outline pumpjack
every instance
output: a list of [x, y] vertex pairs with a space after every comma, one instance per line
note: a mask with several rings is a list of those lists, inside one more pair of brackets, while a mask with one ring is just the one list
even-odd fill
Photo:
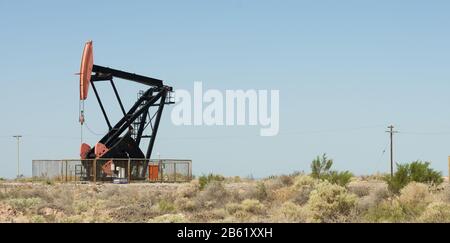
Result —
[[[82, 58], [80, 72], [80, 122], [82, 126], [85, 121], [84, 114], [84, 101], [88, 96], [89, 87], [91, 85], [104, 117], [109, 131], [92, 147], [85, 143], [81, 143], [80, 155], [84, 169], [87, 171], [97, 170], [94, 175], [105, 180], [109, 180], [113, 178], [115, 168], [128, 168], [132, 171], [127, 171], [133, 180], [145, 179], [146, 173], [151, 156], [159, 126], [162, 113], [165, 105], [174, 104], [172, 94], [173, 88], [164, 84], [162, 80], [110, 68], [94, 64], [93, 55], [93, 44], [91, 40], [85, 44]], [[117, 100], [123, 115], [121, 119], [115, 124], [111, 123], [96, 87], [96, 82], [109, 82]], [[126, 111], [114, 82], [116, 78], [139, 83], [148, 86], [147, 91], [141, 91], [135, 104], [127, 111]], [[146, 151], [141, 150], [141, 145], [144, 139], [149, 139], [148, 145]], [[129, 168], [126, 166], [126, 158], [134, 161]], [[95, 169], [92, 161], [94, 158], [96, 160]]]

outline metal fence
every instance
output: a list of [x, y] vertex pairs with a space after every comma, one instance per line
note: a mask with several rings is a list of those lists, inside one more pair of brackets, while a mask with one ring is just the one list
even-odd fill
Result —
[[32, 175], [35, 180], [49, 180], [65, 182], [75, 181], [112, 182], [127, 182], [138, 181], [161, 182], [184, 182], [192, 180], [192, 161], [188, 160], [176, 160], [166, 159], [156, 160], [134, 159], [101, 159], [79, 160], [74, 159], [60, 160], [32, 160]]

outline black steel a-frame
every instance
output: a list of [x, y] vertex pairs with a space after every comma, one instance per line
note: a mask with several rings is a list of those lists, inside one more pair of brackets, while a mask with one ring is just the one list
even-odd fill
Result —
[[[109, 68], [96, 65], [93, 65], [91, 80], [91, 84], [109, 129], [107, 133], [99, 142], [108, 148], [107, 152], [98, 157], [95, 153], [95, 148], [92, 148], [87, 154], [86, 159], [103, 158], [137, 158], [150, 159], [158, 130], [162, 112], [165, 104], [172, 104], [171, 97], [172, 87], [164, 85], [162, 80], [152, 78]], [[113, 126], [108, 117], [96, 88], [95, 83], [100, 81], [109, 81], [113, 89], [124, 116]], [[126, 112], [114, 82], [113, 78], [118, 78], [140, 83], [151, 87], [138, 98], [136, 103]], [[140, 148], [142, 138], [149, 138], [150, 140], [145, 155]], [[151, 132], [148, 134], [144, 134], [144, 130]], [[156, 107], [154, 111], [149, 108]], [[151, 129], [146, 129], [149, 125]], [[146, 169], [147, 162], [144, 166]]]

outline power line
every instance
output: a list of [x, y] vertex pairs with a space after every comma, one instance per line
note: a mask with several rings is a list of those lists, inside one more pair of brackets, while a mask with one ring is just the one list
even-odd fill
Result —
[[411, 132], [405, 131], [407, 132], [400, 132], [398, 133], [409, 135], [450, 135], [450, 131], [431, 132]]
[[[372, 126], [364, 126], [358, 127], [338, 128], [327, 129], [313, 130], [290, 130], [280, 131], [277, 136], [296, 136], [304, 134], [320, 134], [339, 133], [344, 132], [361, 130], [370, 129], [382, 127], [384, 125], [376, 125]], [[160, 140], [203, 140], [226, 139], [251, 138], [260, 137], [259, 133], [254, 133], [256, 134], [237, 135], [211, 136], [193, 136], [171, 137], [161, 137]], [[23, 137], [35, 138], [44, 139], [62, 139], [79, 140], [79, 137], [72, 136], [50, 135], [27, 135], [23, 135]], [[450, 131], [430, 132], [423, 132], [401, 131], [403, 132], [395, 131], [399, 134], [412, 135], [450, 135]], [[95, 131], [86, 123], [85, 123], [88, 131], [95, 136], [101, 136], [105, 133], [99, 133]], [[0, 138], [10, 138], [12, 135], [2, 135]], [[95, 139], [98, 137], [87, 137], [87, 139]]]
[[383, 158], [383, 156], [384, 156], [389, 145], [389, 143], [388, 141], [385, 145], [385, 146], [382, 151], [381, 155], [378, 161], [377, 160], [376, 168], [378, 171], [378, 166], [381, 162]]
[[283, 134], [289, 133], [290, 134], [299, 134], [318, 133], [333, 133], [344, 132], [360, 130], [376, 128], [380, 128], [386, 126], [384, 125], [374, 125], [372, 126], [367, 126], [353, 127], [343, 128], [325, 129], [319, 130], [299, 131], [283, 131], [278, 134], [284, 133]]
[[92, 130], [89, 126], [85, 120], [84, 123], [85, 124], [87, 129], [92, 135], [101, 136], [105, 134], [106, 134], [106, 132], [104, 133], [98, 133]]
[[[297, 130], [290, 130], [280, 131], [277, 136], [286, 136], [295, 135], [293, 136], [304, 134], [329, 133], [336, 133], [375, 128], [381, 127], [384, 125], [376, 125], [374, 126], [365, 126], [349, 128], [338, 128], [315, 130], [305, 130], [301, 131]], [[172, 140], [170, 139], [177, 140], [201, 140], [222, 139], [245, 138], [251, 138], [260, 137], [259, 132], [254, 134], [238, 135], [212, 136], [196, 136], [174, 137], [161, 137], [160, 140]], [[64, 136], [56, 135], [55, 136], [51, 135], [23, 135], [23, 136], [35, 138], [46, 138], [50, 139], [54, 138], [63, 139], [75, 139], [79, 140], [79, 137]], [[105, 133], [99, 133], [90, 128], [88, 124], [85, 121], [86, 128], [91, 134], [97, 136], [101, 136]], [[9, 135], [4, 137], [10, 137]]]

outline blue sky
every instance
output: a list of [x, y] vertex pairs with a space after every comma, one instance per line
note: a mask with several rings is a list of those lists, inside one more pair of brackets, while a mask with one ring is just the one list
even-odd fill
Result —
[[[316, 155], [326, 152], [334, 159], [336, 168], [362, 174], [389, 171], [388, 152], [382, 153], [388, 144], [387, 126], [392, 123], [401, 132], [395, 136], [396, 162], [408, 162], [418, 159], [432, 161], [433, 167], [447, 173], [447, 157], [450, 153], [450, 76], [449, 72], [450, 60], [450, 3], [446, 1], [264, 1], [249, 0], [204, 1], [4, 1], [0, 2], [1, 54], [0, 63], [2, 91], [0, 98], [0, 145], [2, 157], [0, 161], [0, 177], [13, 177], [16, 172], [16, 144], [11, 135], [24, 134], [21, 149], [22, 174], [31, 175], [31, 159], [78, 158], [80, 134], [78, 119], [78, 77], [73, 74], [78, 72], [83, 44], [88, 40], [94, 40], [95, 63], [163, 79], [176, 88], [192, 90], [194, 81], [202, 81], [205, 89], [280, 89], [280, 134], [275, 137], [259, 137], [259, 127], [176, 127], [170, 123], [170, 106], [164, 113], [155, 149], [164, 158], [192, 159], [195, 174], [213, 172], [228, 175], [253, 176], [258, 177], [296, 171], [309, 171], [310, 162]], [[91, 96], [86, 103], [86, 118], [92, 130], [102, 133], [106, 127], [95, 99]], [[131, 105], [139, 88], [124, 81], [116, 81], [126, 104]], [[107, 86], [101, 88], [107, 102], [113, 102], [112, 94]], [[85, 130], [86, 141], [92, 144], [100, 137]], [[112, 117], [119, 118], [119, 109], [111, 110]]]

